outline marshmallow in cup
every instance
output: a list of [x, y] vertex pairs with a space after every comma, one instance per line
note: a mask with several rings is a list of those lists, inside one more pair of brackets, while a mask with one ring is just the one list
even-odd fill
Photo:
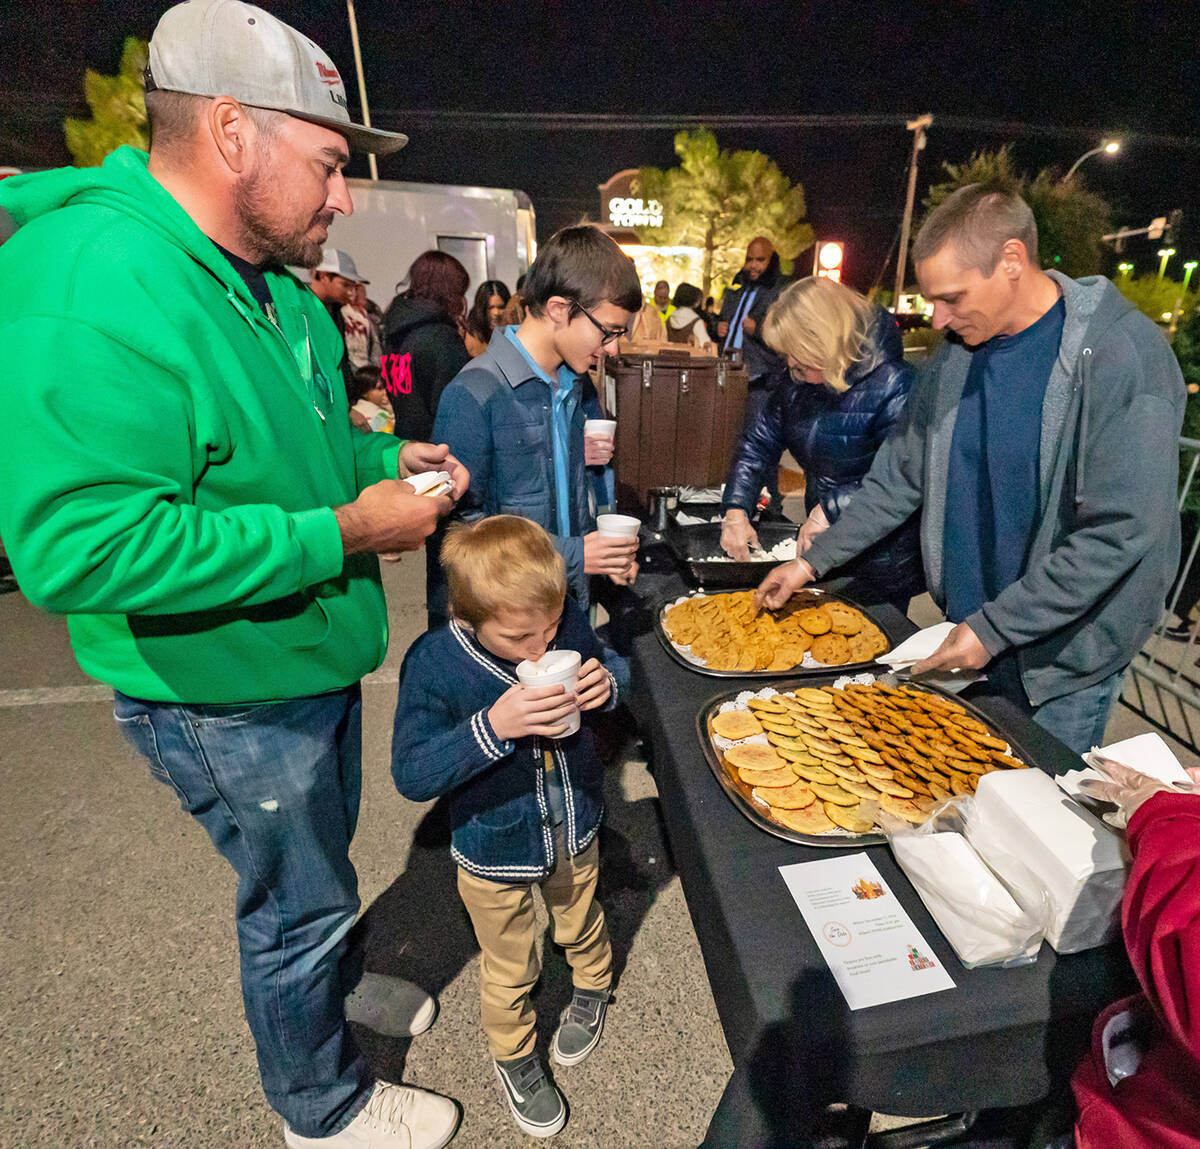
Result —
[[[568, 695], [572, 695], [576, 692], [582, 657], [576, 651], [554, 650], [548, 652], [535, 662], [524, 660], [516, 666], [516, 676], [523, 686], [538, 687], [563, 685]], [[562, 720], [565, 726], [564, 730], [553, 738], [561, 739], [577, 732], [580, 727], [580, 712], [577, 708]]]

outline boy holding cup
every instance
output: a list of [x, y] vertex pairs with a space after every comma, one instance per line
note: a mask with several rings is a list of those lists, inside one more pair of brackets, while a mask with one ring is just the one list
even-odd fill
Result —
[[603, 811], [602, 768], [588, 723], [578, 724], [578, 713], [614, 706], [625, 663], [602, 647], [579, 606], [568, 596], [564, 562], [545, 529], [520, 516], [498, 515], [450, 530], [443, 544], [442, 563], [448, 579], [450, 623], [419, 638], [404, 658], [394, 728], [391, 772], [401, 794], [415, 802], [450, 795], [453, 857], [458, 866], [458, 888], [481, 947], [481, 1017], [499, 1082], [516, 1123], [529, 1135], [544, 1137], [559, 1132], [566, 1120], [565, 1100], [546, 1075], [535, 1049], [535, 1019], [529, 996], [539, 976], [532, 888], [540, 887], [557, 943], [563, 946], [573, 974], [574, 995], [553, 1037], [552, 1056], [561, 1066], [580, 1063], [600, 1040], [609, 995], [612, 955], [603, 913], [596, 898], [599, 827]]

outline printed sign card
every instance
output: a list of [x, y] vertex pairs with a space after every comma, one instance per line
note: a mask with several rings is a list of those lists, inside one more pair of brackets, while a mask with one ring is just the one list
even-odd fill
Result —
[[850, 1008], [854, 1010], [955, 988], [955, 984], [867, 856], [860, 853], [780, 867], [781, 874]]

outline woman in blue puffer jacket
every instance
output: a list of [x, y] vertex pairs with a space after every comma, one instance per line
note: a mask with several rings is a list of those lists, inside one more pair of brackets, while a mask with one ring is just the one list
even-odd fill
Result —
[[[835, 521], [859, 488], [880, 446], [901, 417], [914, 377], [914, 369], [903, 360], [901, 336], [893, 318], [847, 286], [826, 278], [805, 278], [785, 289], [763, 320], [763, 341], [786, 356], [791, 379], [774, 390], [757, 419], [740, 438], [724, 489], [722, 547], [734, 558], [748, 558], [748, 548], [757, 541], [750, 519], [767, 470], [788, 450], [806, 473], [806, 518], [797, 540], [802, 554], [816, 534]], [[918, 535], [918, 514], [861, 555], [841, 573], [855, 576], [853, 596], [863, 603], [889, 602], [906, 611], [910, 597], [925, 590]]]

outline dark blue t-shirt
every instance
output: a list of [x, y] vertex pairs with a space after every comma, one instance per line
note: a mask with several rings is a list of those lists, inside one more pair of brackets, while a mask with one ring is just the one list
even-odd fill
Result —
[[1023, 576], [1039, 518], [1039, 464], [1042, 409], [1046, 387], [1060, 346], [1066, 307], [1062, 299], [1031, 326], [1012, 336], [997, 336], [974, 351], [953, 433], [949, 466], [944, 538], [946, 617], [959, 623]]

